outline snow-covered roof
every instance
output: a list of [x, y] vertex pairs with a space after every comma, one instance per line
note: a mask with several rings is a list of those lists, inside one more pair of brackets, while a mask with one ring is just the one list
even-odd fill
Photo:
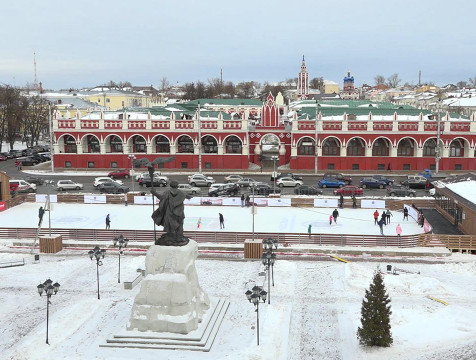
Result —
[[474, 180], [469, 180], [465, 181], [462, 181], [454, 183], [446, 184], [446, 188], [450, 189], [452, 191], [456, 194], [466, 199], [476, 205], [476, 181]]

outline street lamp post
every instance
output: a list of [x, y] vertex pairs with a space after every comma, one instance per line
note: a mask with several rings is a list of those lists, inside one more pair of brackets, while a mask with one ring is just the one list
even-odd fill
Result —
[[[151, 181], [151, 192], [154, 193], [154, 165], [151, 163], [148, 167], [148, 171]], [[154, 242], [155, 242], [157, 238], [156, 231], [156, 225], [155, 221], [153, 221], [154, 225]], [[155, 211], [155, 198], [156, 197], [152, 196], [152, 200], [153, 214]]]
[[252, 240], [256, 239], [255, 238], [255, 203], [254, 192], [255, 186], [251, 186], [252, 190]]
[[273, 253], [273, 248], [277, 250], [278, 243], [277, 239], [269, 238], [263, 242], [263, 246], [265, 251], [262, 256], [262, 264], [266, 267], [268, 283], [268, 304], [270, 304], [270, 297], [271, 289], [270, 285], [272, 276], [273, 285], [274, 287], [274, 264], [276, 260], [276, 254]]
[[255, 308], [256, 308], [255, 312], [257, 313], [257, 344], [259, 347], [259, 303], [261, 299], [264, 302], [266, 302], [267, 292], [263, 290], [261, 286], [256, 286], [256, 285], [250, 290], [246, 290], [245, 294], [249, 302], [254, 304]]
[[122, 234], [118, 236], [120, 237], [114, 237], [113, 240], [113, 245], [115, 248], [117, 244], [118, 246], [118, 256], [119, 260], [118, 265], [118, 283], [120, 283], [120, 270], [121, 270], [120, 266], [121, 256], [123, 253], [123, 248], [126, 248], [129, 241], [126, 237], [125, 239]]
[[47, 297], [47, 317], [46, 338], [46, 344], [50, 345], [49, 344], [48, 336], [49, 330], [49, 304], [51, 303], [50, 299], [52, 295], [56, 295], [59, 290], [60, 286], [61, 285], [57, 282], [53, 284], [53, 282], [51, 279], [47, 279], [44, 283], [40, 283], [37, 287], [38, 292], [41, 297], [44, 291]]
[[271, 156], [271, 158], [273, 161], [273, 192], [275, 195], [276, 191], [276, 180], [277, 176], [276, 169], [276, 160], [280, 159], [278, 158], [280, 157], [273, 155], [275, 156]]
[[200, 102], [198, 102], [198, 145], [198, 151], [199, 159], [198, 157], [199, 165], [199, 172], [201, 175], [202, 171], [202, 153], [201, 149], [202, 145], [201, 132], [201, 126], [200, 107]]
[[104, 258], [105, 256], [106, 250], [104, 249], [100, 249], [97, 245], [94, 249], [89, 251], [88, 254], [92, 261], [94, 257], [95, 258], [97, 267], [97, 289], [98, 299], [100, 299], [99, 284], [99, 266], [101, 266], [104, 264], [100, 260]]
[[131, 161], [131, 170], [130, 174], [131, 176], [131, 183], [132, 193], [134, 193], [134, 183], [133, 168], [133, 164], [136, 157], [134, 154], [129, 154], [128, 157]]

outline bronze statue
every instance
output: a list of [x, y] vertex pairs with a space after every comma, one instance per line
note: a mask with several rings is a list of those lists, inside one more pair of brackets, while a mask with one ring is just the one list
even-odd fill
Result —
[[184, 200], [192, 198], [192, 196], [186, 194], [178, 188], [178, 182], [174, 180], [170, 182], [170, 189], [159, 194], [155, 189], [150, 190], [152, 194], [157, 197], [160, 201], [158, 208], [153, 212], [152, 217], [156, 225], [163, 226], [165, 233], [159, 238], [155, 240], [155, 245], [170, 246], [183, 246], [188, 244], [189, 239], [183, 236], [184, 210]]

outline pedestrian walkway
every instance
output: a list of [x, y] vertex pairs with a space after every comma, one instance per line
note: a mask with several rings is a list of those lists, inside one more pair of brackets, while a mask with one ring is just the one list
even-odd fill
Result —
[[420, 210], [422, 210], [424, 215], [426, 219], [431, 225], [433, 229], [433, 233], [436, 234], [458, 235], [462, 235], [463, 233], [435, 209], [424, 208]]

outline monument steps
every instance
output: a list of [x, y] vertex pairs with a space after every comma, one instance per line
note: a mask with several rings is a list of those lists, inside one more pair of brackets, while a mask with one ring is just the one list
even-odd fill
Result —
[[132, 331], [117, 335], [112, 339], [108, 339], [106, 344], [101, 344], [100, 347], [121, 348], [156, 349], [181, 350], [201, 351], [206, 352], [210, 351], [230, 303], [228, 300], [218, 299], [215, 305], [209, 310], [197, 329], [188, 334], [157, 333]]

